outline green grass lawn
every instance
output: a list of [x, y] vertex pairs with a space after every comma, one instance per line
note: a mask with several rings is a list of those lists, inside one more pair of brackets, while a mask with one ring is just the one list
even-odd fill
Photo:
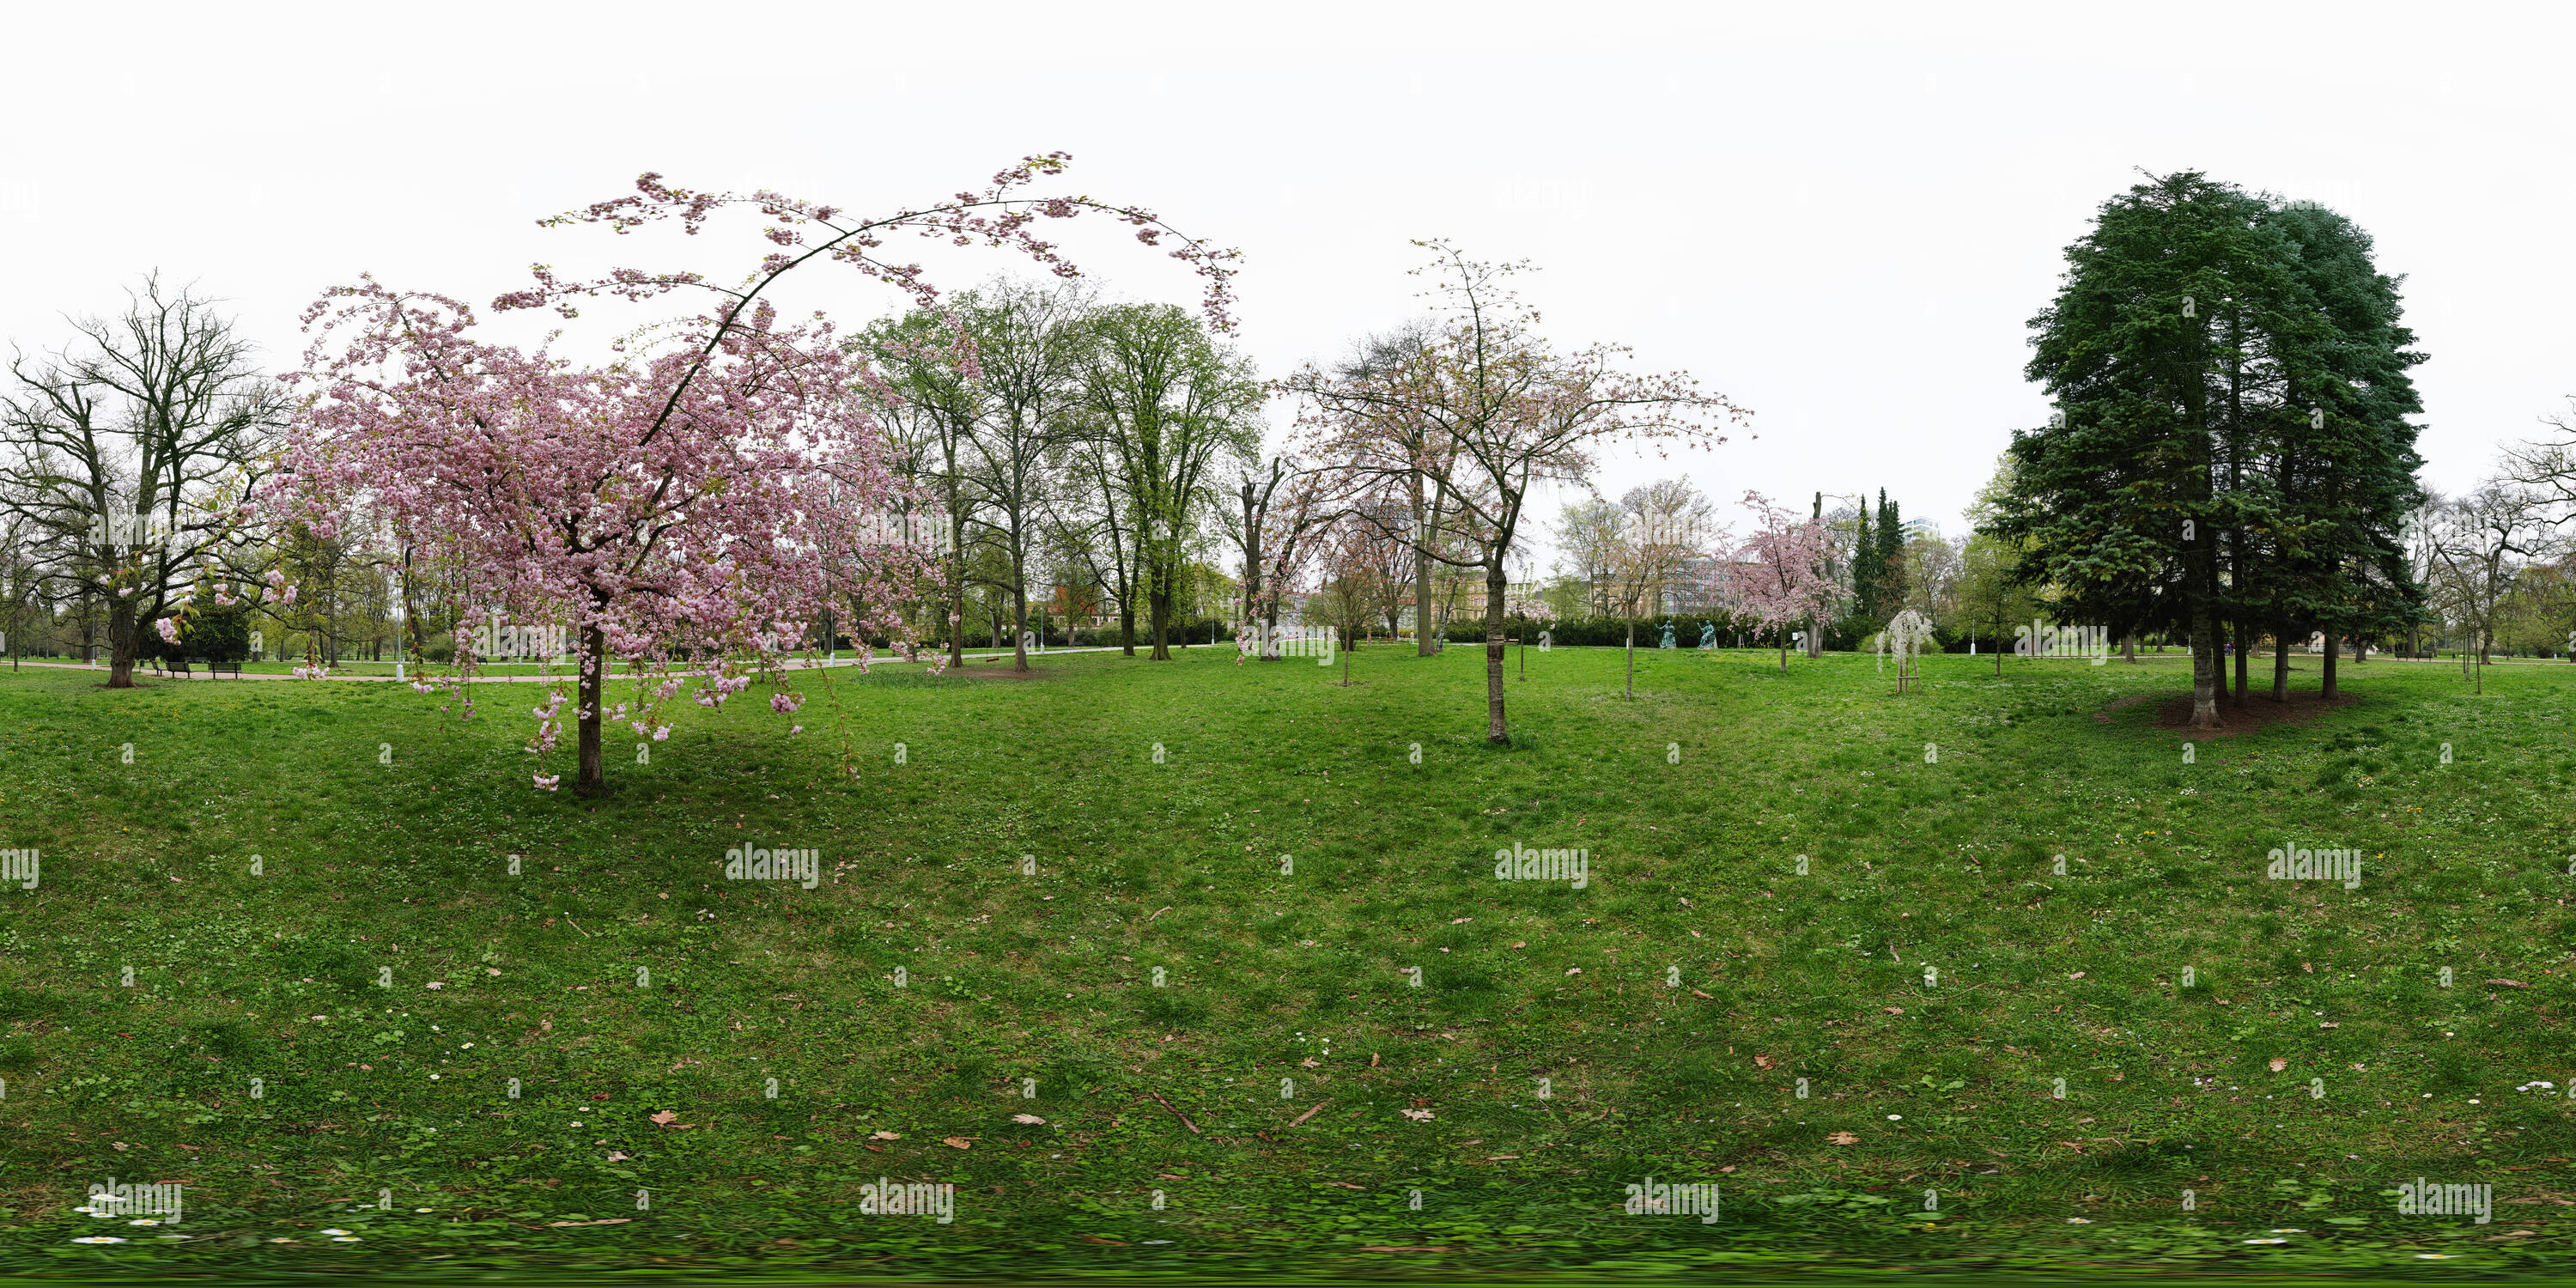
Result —
[[[963, 1277], [1116, 1270], [1307, 1278], [1415, 1272], [1887, 1266], [2555, 1270], [2568, 1261], [2576, 935], [2568, 749], [2576, 667], [2499, 667], [2476, 698], [2453, 668], [2377, 661], [2341, 670], [2351, 703], [2194, 745], [2154, 717], [2189, 681], [2178, 655], [2135, 666], [1932, 657], [1927, 692], [1899, 697], [1869, 658], [1643, 652], [1631, 701], [1617, 650], [1532, 651], [1510, 689], [1514, 747], [1484, 747], [1480, 651], [1361, 650], [1351, 674], [1198, 647], [1168, 665], [1098, 653], [1040, 658], [1037, 677], [809, 674], [800, 734], [753, 689], [720, 713], [685, 704], [647, 764], [612, 730], [606, 802], [531, 790], [571, 758], [523, 753], [540, 688], [495, 685], [470, 723], [399, 684], [162, 684], [112, 693], [85, 671], [0, 669], [0, 846], [41, 850], [38, 888], [0, 887], [0, 1266], [43, 1272], [743, 1267]], [[184, 1240], [69, 1210], [108, 1178], [185, 1183]], [[2494, 1222], [2397, 1214], [2395, 1187], [2414, 1178], [2493, 1185]], [[859, 1213], [862, 1183], [953, 1182], [953, 1221]], [[1625, 1184], [1716, 1182], [1722, 1216], [1623, 1215]], [[818, 851], [817, 887], [724, 878], [728, 848]], [[2356, 850], [2360, 884], [2266, 879], [2268, 849]], [[1496, 879], [1496, 849], [1582, 850], [1586, 881]]]

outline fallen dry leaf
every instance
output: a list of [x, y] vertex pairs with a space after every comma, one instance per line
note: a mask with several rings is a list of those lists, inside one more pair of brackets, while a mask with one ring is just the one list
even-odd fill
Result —
[[[664, 1126], [671, 1126], [675, 1124], [678, 1116], [675, 1111], [663, 1110], [649, 1116], [649, 1120]], [[676, 1124], [684, 1128], [694, 1125], [686, 1124]]]
[[1829, 1142], [1838, 1145], [1849, 1145], [1858, 1143], [1859, 1139], [1856, 1135], [1847, 1131], [1838, 1131], [1830, 1134], [1826, 1137]]
[[1896, 1015], [1901, 1015], [1905, 1013], [1904, 1008], [1897, 1006], [1887, 1006], [1883, 1008], [1885, 1013]]
[[2270, 1070], [2277, 1073], [2286, 1069], [2287, 1059], [2280, 1057], [2273, 1057], [2268, 1061]]
[[962, 1150], [971, 1149], [971, 1143], [967, 1138], [951, 1136], [943, 1139], [941, 1143], [950, 1147]]
[[1706, 993], [1700, 990], [1692, 989], [1691, 991], [1694, 996], [1706, 999], [1713, 1000], [1712, 995]]
[[584, 1221], [573, 1221], [565, 1220], [551, 1221], [546, 1224], [551, 1227], [588, 1226], [627, 1223], [631, 1222], [633, 1218], [611, 1218], [607, 1219]]
[[611, 1162], [628, 1160], [632, 1157], [622, 1152], [613, 1151], [606, 1160]]
[[2525, 988], [2529, 987], [2528, 983], [2507, 979], [2489, 979], [2485, 981], [2489, 985], [2519, 988]]
[[1012, 1119], [1015, 1123], [1027, 1125], [1042, 1125], [1047, 1121], [1039, 1116], [1024, 1113], [1014, 1115]]
[[1408, 1108], [1398, 1111], [1404, 1116], [1416, 1121], [1428, 1121], [1434, 1119], [1434, 1112], [1428, 1109]]
[[1580, 967], [1571, 967], [1564, 973], [1568, 976], [1574, 976], [1579, 975], [1583, 972]]
[[899, 1134], [883, 1130], [878, 1130], [870, 1134], [870, 1139], [881, 1140], [898, 1140], [902, 1138]]
[[1325, 1184], [1337, 1186], [1354, 1190], [1360, 1190], [1366, 1187], [1351, 1183], [1334, 1181], [1326, 1181]]
[[1757, 1068], [1767, 1070], [1775, 1067], [1776, 1061], [1770, 1056], [1766, 1054], [1757, 1054], [1752, 1057]]

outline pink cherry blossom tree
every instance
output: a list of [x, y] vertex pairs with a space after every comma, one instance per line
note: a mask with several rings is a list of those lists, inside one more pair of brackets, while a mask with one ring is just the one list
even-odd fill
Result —
[[[918, 268], [882, 256], [894, 233], [1015, 250], [1064, 277], [1077, 270], [1035, 231], [1036, 220], [1101, 212], [1129, 224], [1206, 278], [1208, 317], [1226, 327], [1232, 255], [1180, 237], [1150, 212], [1075, 196], [1031, 197], [1022, 188], [1065, 167], [1064, 154], [1030, 158], [946, 202], [865, 219], [763, 190], [746, 197], [681, 189], [647, 173], [636, 192], [545, 223], [605, 223], [618, 233], [670, 218], [692, 236], [730, 207], [756, 211], [773, 247], [739, 285], [723, 286], [699, 273], [618, 269], [597, 280], [564, 280], [540, 265], [533, 288], [500, 296], [496, 309], [551, 307], [569, 321], [587, 296], [646, 301], [680, 290], [707, 291], [712, 307], [615, 343], [616, 360], [599, 367], [478, 339], [473, 308], [448, 296], [391, 290], [370, 279], [329, 292], [306, 313], [318, 335], [295, 382], [307, 397], [285, 456], [291, 469], [263, 494], [266, 516], [328, 538], [365, 508], [384, 516], [400, 549], [457, 577], [477, 604], [569, 631], [578, 660], [576, 694], [556, 688], [538, 708], [530, 753], [553, 752], [568, 720], [578, 731], [577, 792], [604, 793], [602, 728], [616, 722], [656, 740], [669, 733], [659, 709], [696, 681], [695, 701], [714, 707], [764, 677], [781, 716], [802, 705], [785, 667], [816, 621], [838, 620], [869, 664], [871, 634], [911, 649], [900, 606], [932, 568], [917, 544], [887, 539], [887, 516], [927, 503], [896, 476], [887, 437], [858, 395], [872, 373], [853, 366], [840, 335], [825, 318], [784, 323], [763, 293], [783, 275], [820, 258], [840, 262], [930, 305], [937, 295]], [[414, 688], [448, 687], [471, 716], [472, 648], [460, 636], [457, 672]], [[612, 659], [635, 679], [633, 697], [609, 708]], [[535, 784], [551, 791], [561, 778], [538, 769]]]
[[1757, 527], [1740, 548], [1731, 573], [1733, 593], [1745, 612], [1766, 626], [1780, 630], [1781, 670], [1786, 675], [1787, 627], [1798, 622], [1826, 619], [1834, 605], [1838, 588], [1825, 571], [1828, 552], [1827, 532], [1822, 524], [1780, 506], [1759, 492], [1747, 491], [1742, 503], [1758, 515]]

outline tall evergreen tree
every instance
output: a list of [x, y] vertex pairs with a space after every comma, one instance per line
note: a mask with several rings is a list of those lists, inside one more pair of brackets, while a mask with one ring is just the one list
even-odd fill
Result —
[[1871, 516], [1865, 493], [1858, 494], [1861, 502], [1856, 506], [1854, 537], [1849, 571], [1855, 600], [1855, 610], [1860, 617], [1872, 623], [1884, 621], [1880, 608], [1878, 589], [1880, 581], [1879, 547], [1872, 530]]
[[2259, 624], [2282, 636], [2306, 622], [2379, 631], [2412, 614], [2417, 597], [2394, 536], [2415, 491], [2413, 445], [2410, 334], [2397, 324], [2395, 283], [2370, 268], [2368, 239], [2346, 220], [2306, 205], [2286, 208], [2191, 172], [2144, 182], [2104, 205], [2093, 230], [2067, 251], [2071, 268], [2056, 302], [2036, 318], [2031, 378], [2044, 384], [2061, 410], [2048, 428], [2015, 435], [2015, 485], [1999, 502], [1993, 530], [2025, 542], [2024, 581], [2056, 588], [2062, 609], [2101, 619], [2116, 632], [2177, 628], [2190, 639], [2195, 663], [2194, 727], [2219, 726], [2220, 623], [2232, 623], [2242, 644]]
[[2124, 627], [2146, 625], [2177, 629], [2189, 637], [2194, 657], [2193, 727], [2219, 728], [2219, 622], [2227, 607], [2220, 538], [2269, 515], [2234, 467], [2249, 425], [2234, 410], [2228, 373], [2250, 338], [2271, 335], [2291, 293], [2277, 236], [2263, 232], [2266, 203], [2192, 172], [2144, 182], [2104, 204], [2091, 231], [2067, 250], [2070, 269], [2056, 301], [2033, 320], [2035, 354], [2027, 370], [2061, 408], [2051, 427], [2014, 436], [2015, 486], [1999, 503], [1995, 530], [2025, 544], [2018, 572], [2026, 584], [2054, 586], [2060, 610]]
[[[2347, 218], [2310, 203], [2293, 203], [2273, 217], [2297, 253], [2293, 272], [2332, 334], [2316, 353], [2312, 380], [2297, 391], [2296, 401], [2309, 409], [2306, 421], [2292, 417], [2291, 434], [2306, 469], [2286, 480], [2283, 491], [2301, 526], [2310, 623], [2328, 638], [2322, 688], [2329, 698], [2335, 693], [2336, 645], [2344, 634], [2369, 637], [2403, 630], [2420, 618], [2425, 593], [2413, 580], [2402, 534], [2406, 516], [2424, 497], [2418, 478], [2417, 427], [2407, 418], [2422, 410], [2408, 370], [2425, 359], [2411, 348], [2416, 336], [2400, 320], [2399, 281], [2376, 271], [2370, 236]], [[2276, 663], [2276, 691], [2284, 687]]]
[[1876, 596], [1877, 611], [1872, 615], [1882, 621], [1892, 617], [1903, 607], [1908, 588], [1904, 548], [1905, 536], [1900, 519], [1899, 506], [1888, 499], [1885, 489], [1879, 489], [1877, 520], [1874, 531], [1875, 549], [1873, 561], [1877, 585]]

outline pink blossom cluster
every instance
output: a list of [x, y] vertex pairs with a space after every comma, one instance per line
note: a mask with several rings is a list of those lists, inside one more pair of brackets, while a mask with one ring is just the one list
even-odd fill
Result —
[[546, 704], [531, 711], [538, 721], [536, 736], [526, 748], [532, 755], [554, 750], [562, 727], [559, 715], [568, 695], [559, 687], [550, 693]]
[[1759, 523], [1729, 566], [1733, 593], [1745, 610], [1764, 625], [1783, 628], [1796, 623], [1831, 618], [1840, 591], [1829, 571], [1827, 534], [1821, 523], [1780, 506], [1759, 492], [1747, 491], [1742, 503], [1759, 516]]
[[[773, 249], [738, 286], [697, 273], [617, 269], [594, 281], [565, 280], [539, 265], [532, 288], [499, 296], [495, 310], [550, 307], [569, 320], [582, 298], [655, 299], [683, 289], [708, 292], [712, 307], [617, 344], [618, 360], [601, 367], [480, 339], [472, 307], [450, 296], [391, 290], [370, 278], [328, 292], [303, 318], [315, 338], [291, 384], [304, 395], [280, 472], [257, 497], [262, 519], [303, 526], [325, 540], [382, 525], [409, 554], [415, 571], [459, 583], [473, 602], [570, 627], [582, 662], [582, 693], [573, 716], [586, 746], [598, 737], [612, 665], [638, 686], [615, 718], [665, 738], [657, 710], [695, 679], [695, 701], [713, 708], [760, 677], [784, 690], [770, 705], [783, 716], [801, 705], [778, 661], [827, 616], [872, 661], [871, 635], [910, 646], [900, 607], [935, 570], [926, 552], [864, 541], [866, 516], [923, 509], [928, 501], [895, 472], [888, 438], [858, 397], [867, 379], [828, 320], [784, 323], [762, 293], [781, 273], [823, 257], [931, 302], [937, 295], [915, 267], [877, 256], [893, 232], [1013, 249], [1064, 276], [1076, 271], [1032, 226], [1094, 210], [1136, 226], [1145, 244], [1184, 243], [1170, 253], [1207, 279], [1206, 313], [1225, 327], [1235, 255], [1180, 236], [1148, 211], [1071, 196], [1033, 199], [1022, 188], [1065, 167], [1063, 153], [1028, 158], [954, 200], [868, 220], [764, 190], [745, 197], [680, 189], [646, 173], [635, 192], [544, 223], [604, 223], [617, 233], [670, 217], [694, 236], [719, 209], [753, 208]], [[414, 682], [464, 698], [479, 661], [460, 636], [454, 672]], [[560, 693], [540, 710], [531, 751], [553, 750], [562, 729]], [[295, 590], [272, 572], [268, 592], [292, 604]]]

